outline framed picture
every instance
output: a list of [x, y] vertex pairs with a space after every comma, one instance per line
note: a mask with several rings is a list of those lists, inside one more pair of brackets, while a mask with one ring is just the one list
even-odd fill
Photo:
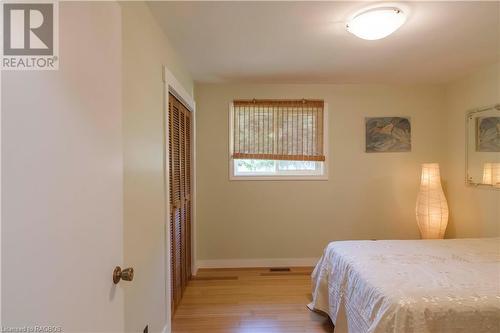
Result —
[[374, 117], [374, 118], [365, 118], [366, 152], [370, 153], [383, 152], [411, 152], [411, 122], [409, 117]]
[[483, 117], [477, 117], [476, 136], [476, 151], [481, 152], [500, 152], [500, 117], [492, 116], [487, 116]]

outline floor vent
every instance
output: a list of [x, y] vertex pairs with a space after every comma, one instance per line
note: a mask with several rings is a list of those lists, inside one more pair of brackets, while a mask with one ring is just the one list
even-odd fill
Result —
[[289, 272], [291, 271], [290, 268], [284, 267], [282, 268], [270, 268], [269, 271], [272, 272]]

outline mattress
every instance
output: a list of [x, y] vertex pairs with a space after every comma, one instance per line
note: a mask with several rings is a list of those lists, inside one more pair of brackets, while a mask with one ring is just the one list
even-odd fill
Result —
[[312, 275], [313, 279], [312, 302], [308, 307], [327, 313], [335, 325], [339, 317], [339, 312], [344, 312], [349, 333], [376, 332], [402, 332], [443, 333], [450, 332], [496, 333], [500, 332], [500, 238], [484, 238], [480, 239], [421, 240], [355, 241], [340, 241], [330, 243], [325, 250]]

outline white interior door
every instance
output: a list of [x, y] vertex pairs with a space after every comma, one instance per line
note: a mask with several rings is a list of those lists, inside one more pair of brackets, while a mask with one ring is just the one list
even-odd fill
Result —
[[112, 281], [113, 267], [123, 264], [123, 200], [121, 60], [121, 17], [119, 4], [112, 2], [93, 4], [92, 3], [60, 3], [60, 70], [53, 71], [2, 72], [2, 323], [3, 327], [58, 326], [65, 332], [122, 332], [124, 324], [124, 307], [122, 282], [115, 286]]

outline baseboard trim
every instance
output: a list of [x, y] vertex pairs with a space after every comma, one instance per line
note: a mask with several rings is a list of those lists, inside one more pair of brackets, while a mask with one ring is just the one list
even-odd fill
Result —
[[318, 258], [274, 258], [270, 259], [231, 259], [209, 260], [198, 260], [195, 266], [196, 270], [204, 268], [241, 268], [264, 267], [312, 267], [316, 265]]

